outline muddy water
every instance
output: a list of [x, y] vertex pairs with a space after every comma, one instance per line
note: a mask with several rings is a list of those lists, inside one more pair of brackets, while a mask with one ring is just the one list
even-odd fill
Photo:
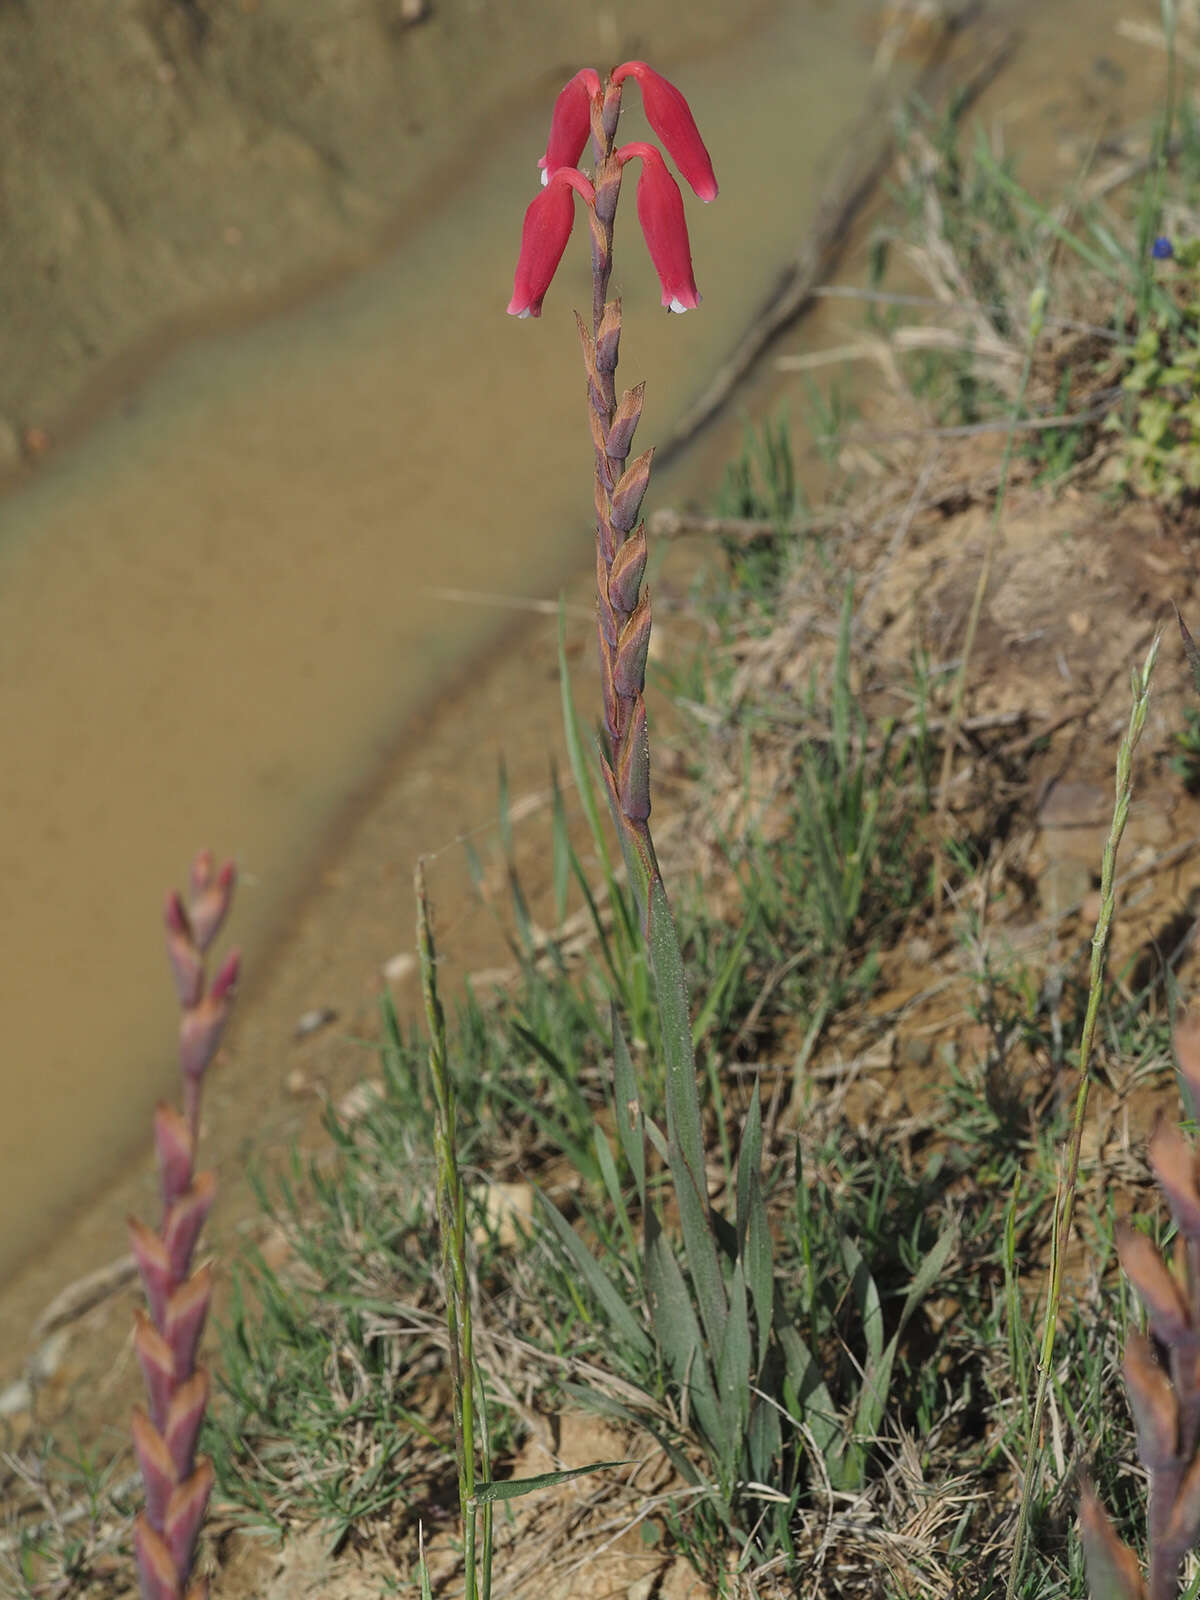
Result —
[[[547, 595], [588, 560], [588, 532], [579, 510], [589, 462], [571, 305], [588, 303], [583, 227], [537, 324], [504, 317], [522, 209], [530, 198], [547, 109], [539, 101], [439, 208], [406, 226], [399, 246], [371, 270], [306, 308], [180, 351], [151, 378], [123, 395], [83, 441], [0, 505], [0, 727], [4, 828], [0, 843], [0, 994], [6, 1046], [0, 1066], [0, 1274], [14, 1266], [142, 1139], [148, 1103], [171, 1082], [172, 1011], [154, 921], [161, 896], [201, 840], [236, 855], [244, 876], [237, 931], [253, 969], [331, 818], [397, 742], [434, 687], [484, 642], [479, 614], [432, 598], [439, 587]], [[665, 61], [697, 105], [723, 188], [716, 205], [689, 209], [703, 312], [667, 320], [630, 211], [619, 241], [618, 284], [626, 303], [626, 349], [652, 381], [644, 431], [652, 439], [699, 387], [794, 250], [838, 133], [861, 105], [871, 60], [864, 4], [788, 5], [717, 55]], [[463, 751], [463, 780], [491, 792], [493, 767]], [[780, 186], [763, 152], [786, 152], [787, 191]], [[640, 111], [629, 110], [628, 137], [641, 137]]]

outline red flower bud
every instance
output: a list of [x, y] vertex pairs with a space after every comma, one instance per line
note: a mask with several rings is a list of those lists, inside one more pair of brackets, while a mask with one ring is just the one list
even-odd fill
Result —
[[591, 101], [601, 90], [599, 77], [592, 68], [580, 70], [564, 87], [556, 100], [545, 154], [539, 160], [538, 165], [542, 170], [542, 183], [546, 184], [560, 167], [576, 167], [587, 140], [590, 127]]
[[707, 203], [716, 198], [718, 190], [712, 163], [685, 98], [675, 86], [642, 61], [630, 61], [616, 68], [612, 75], [612, 83], [619, 84], [627, 77], [634, 77], [640, 86], [647, 119], [686, 180], [700, 199]]
[[563, 254], [572, 229], [574, 214], [573, 189], [582, 195], [589, 206], [594, 204], [594, 191], [590, 182], [572, 166], [557, 168], [543, 190], [529, 205], [524, 219], [521, 248], [514, 279], [513, 296], [507, 308], [508, 314], [520, 317], [540, 316], [543, 299]]
[[632, 142], [615, 153], [622, 163], [636, 157], [643, 161], [637, 192], [638, 217], [662, 288], [662, 305], [671, 311], [682, 313], [699, 305], [700, 299], [695, 283], [682, 197], [678, 186], [668, 171], [657, 148], [643, 142]]

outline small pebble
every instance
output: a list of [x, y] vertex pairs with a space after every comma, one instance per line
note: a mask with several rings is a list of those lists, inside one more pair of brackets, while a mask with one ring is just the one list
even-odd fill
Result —
[[409, 977], [416, 969], [416, 957], [410, 953], [401, 953], [388, 960], [382, 967], [383, 976], [390, 982], [399, 982]]
[[308, 1037], [337, 1019], [338, 1013], [334, 1008], [326, 1006], [311, 1009], [302, 1014], [295, 1025], [294, 1038], [298, 1040]]

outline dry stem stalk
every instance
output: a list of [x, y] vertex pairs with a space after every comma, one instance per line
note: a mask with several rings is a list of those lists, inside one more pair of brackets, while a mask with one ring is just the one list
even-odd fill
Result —
[[146, 1492], [146, 1508], [134, 1524], [136, 1557], [144, 1600], [205, 1600], [208, 1585], [200, 1578], [188, 1585], [198, 1533], [213, 1482], [212, 1462], [195, 1456], [195, 1444], [209, 1393], [208, 1376], [194, 1360], [212, 1292], [209, 1266], [190, 1271], [194, 1247], [215, 1195], [215, 1174], [194, 1171], [203, 1075], [215, 1055], [230, 1008], [240, 965], [235, 951], [206, 987], [203, 957], [225, 920], [233, 897], [235, 874], [232, 862], [216, 872], [211, 855], [204, 851], [193, 862], [188, 906], [176, 892], [167, 897], [165, 916], [167, 949], [181, 1009], [180, 1059], [184, 1080], [185, 1115], [161, 1102], [154, 1121], [164, 1215], [157, 1233], [133, 1217], [129, 1223], [132, 1244], [151, 1312], [137, 1311], [134, 1341], [149, 1397], [149, 1412], [136, 1408], [132, 1420], [134, 1445]]

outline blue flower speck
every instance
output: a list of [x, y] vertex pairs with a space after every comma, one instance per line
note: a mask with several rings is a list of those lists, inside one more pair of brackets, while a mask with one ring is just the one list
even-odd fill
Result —
[[1164, 260], [1172, 258], [1174, 254], [1174, 247], [1172, 241], [1167, 236], [1159, 236], [1154, 240], [1151, 250], [1152, 257], [1157, 260]]

